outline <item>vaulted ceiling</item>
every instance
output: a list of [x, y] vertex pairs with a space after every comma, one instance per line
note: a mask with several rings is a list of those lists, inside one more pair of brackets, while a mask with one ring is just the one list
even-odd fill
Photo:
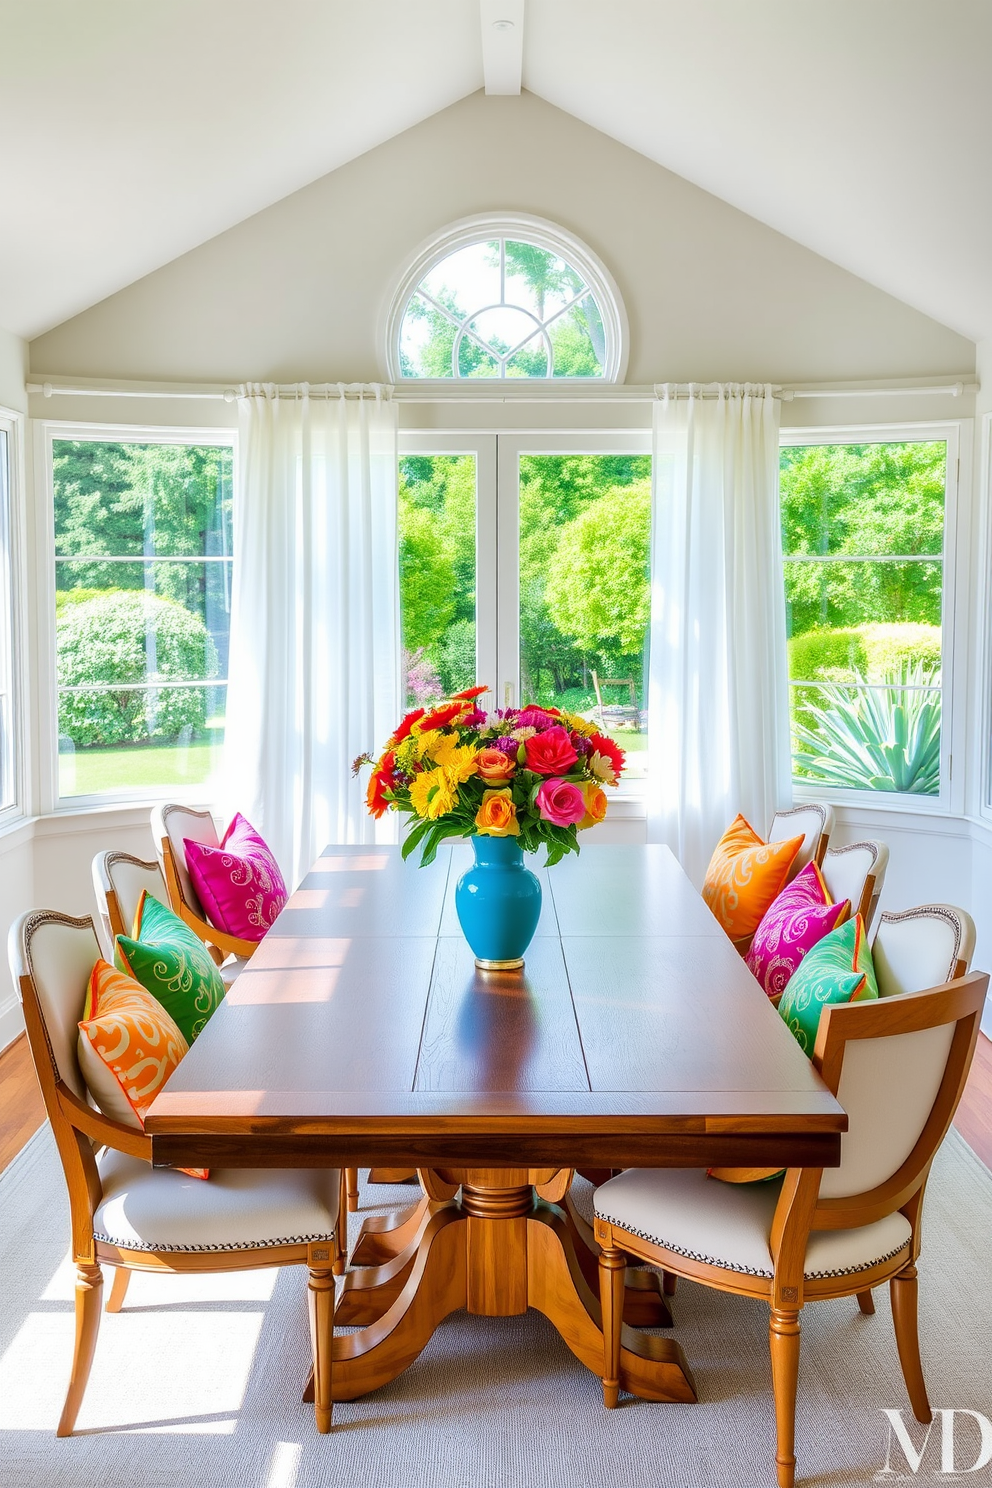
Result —
[[[32, 337], [484, 85], [484, 27], [493, 24], [488, 1], [460, 0], [63, 0], [0, 0], [0, 326]], [[528, 0], [523, 19], [523, 86], [974, 340], [992, 336], [992, 4], [984, 0]]]

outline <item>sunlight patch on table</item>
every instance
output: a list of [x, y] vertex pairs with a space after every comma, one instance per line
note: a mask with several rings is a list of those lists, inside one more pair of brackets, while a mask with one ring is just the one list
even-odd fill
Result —
[[338, 968], [321, 967], [314, 969], [278, 969], [244, 972], [227, 995], [227, 1001], [230, 1006], [277, 1005], [300, 1003], [322, 1003], [330, 1001], [333, 996], [340, 972]]
[[311, 867], [310, 873], [359, 872], [380, 871], [386, 868], [390, 861], [390, 855], [370, 853], [362, 856], [336, 855], [321, 857]]

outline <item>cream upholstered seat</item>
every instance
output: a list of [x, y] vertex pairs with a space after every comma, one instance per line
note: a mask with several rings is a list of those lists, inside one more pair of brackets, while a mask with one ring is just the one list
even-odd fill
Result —
[[773, 1183], [724, 1184], [697, 1170], [640, 1169], [624, 1172], [595, 1190], [594, 1201], [604, 1339], [604, 1402], [617, 1405], [625, 1266], [629, 1256], [718, 1289], [764, 1298], [770, 1305], [769, 1337], [778, 1434], [776, 1458], [780, 1488], [791, 1488], [795, 1480], [795, 1414], [801, 1310], [806, 1302], [856, 1295], [864, 1312], [872, 1312], [871, 1287], [889, 1281], [898, 1351], [912, 1408], [920, 1421], [932, 1419], [920, 1359], [917, 1326], [917, 1274], [923, 1194], [932, 1159], [953, 1117], [971, 1065], [989, 978], [976, 973], [928, 990], [872, 1001], [823, 1008], [813, 1061], [849, 1116], [838, 1168], [792, 1169]]
[[300, 1264], [308, 1266], [317, 1425], [322, 1432], [330, 1429], [334, 1272], [344, 1267], [338, 1236], [341, 1178], [338, 1170], [213, 1170], [207, 1182], [175, 1171], [151, 1169], [151, 1140], [138, 1128], [103, 1116], [90, 1102], [77, 1057], [78, 1030], [91, 969], [102, 952], [92, 920], [37, 910], [21, 917], [10, 930], [10, 963], [22, 1002], [30, 1047], [68, 1186], [75, 1280], [76, 1335], [71, 1375], [58, 1430], [60, 1436], [71, 1434], [89, 1375], [99, 1327], [104, 1263], [117, 1268], [109, 1310], [120, 1308], [131, 1270], [202, 1272]]
[[828, 848], [820, 866], [824, 881], [834, 903], [850, 899], [852, 916], [860, 913], [866, 928], [870, 928], [880, 897], [889, 858], [887, 845], [879, 841], [866, 840], [836, 848]]
[[791, 867], [790, 878], [796, 876], [810, 861], [821, 864], [834, 828], [834, 810], [829, 805], [811, 802], [801, 804], [789, 809], [776, 812], [772, 820], [767, 839], [769, 843], [786, 840], [803, 833], [804, 841]]
[[976, 941], [976, 931], [973, 919], [963, 910], [947, 904], [926, 904], [905, 911], [882, 913], [872, 947], [872, 957], [880, 995], [884, 997], [918, 991], [966, 974], [970, 967]]

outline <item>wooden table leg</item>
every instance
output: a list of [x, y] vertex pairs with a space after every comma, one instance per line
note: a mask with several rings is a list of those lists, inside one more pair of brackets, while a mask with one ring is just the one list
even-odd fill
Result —
[[350, 1265], [360, 1267], [375, 1267], [385, 1263], [407, 1250], [418, 1239], [424, 1216], [430, 1212], [431, 1201], [424, 1197], [417, 1203], [403, 1210], [384, 1215], [370, 1215], [364, 1219], [350, 1257]]

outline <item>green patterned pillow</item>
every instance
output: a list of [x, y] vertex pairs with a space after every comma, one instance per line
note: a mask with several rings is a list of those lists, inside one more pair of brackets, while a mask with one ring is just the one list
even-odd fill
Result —
[[858, 915], [830, 932], [807, 953], [786, 985], [778, 1010], [805, 1053], [812, 1058], [822, 1009], [826, 1005], [878, 999], [878, 989], [862, 918]]
[[225, 987], [217, 967], [203, 942], [175, 914], [147, 892], [143, 892], [136, 913], [132, 937], [117, 936], [115, 958], [118, 968], [135, 979], [160, 1002], [176, 1023], [189, 1044], [193, 1042], [224, 997]]

